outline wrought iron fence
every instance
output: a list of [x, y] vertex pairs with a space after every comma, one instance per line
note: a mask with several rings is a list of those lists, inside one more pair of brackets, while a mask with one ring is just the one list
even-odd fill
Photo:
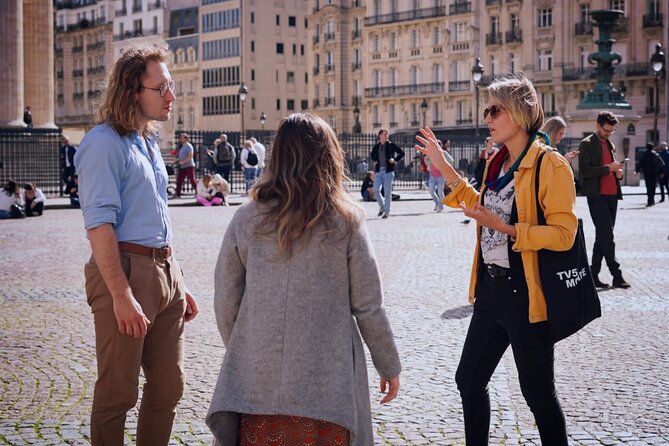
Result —
[[16, 128], [0, 127], [0, 184], [4, 184], [11, 179], [20, 183], [35, 183], [46, 195], [55, 195], [61, 192], [61, 182], [59, 152], [59, 138], [61, 133], [60, 129], [24, 128]]

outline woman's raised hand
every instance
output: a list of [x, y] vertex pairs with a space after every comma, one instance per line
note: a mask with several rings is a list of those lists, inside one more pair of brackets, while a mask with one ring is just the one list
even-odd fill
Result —
[[415, 147], [417, 151], [429, 157], [431, 162], [435, 164], [438, 169], [444, 164], [448, 164], [448, 163], [443, 154], [442, 150], [436, 137], [429, 127], [422, 128], [419, 128], [420, 135], [416, 135], [416, 140], [421, 144], [416, 144]]

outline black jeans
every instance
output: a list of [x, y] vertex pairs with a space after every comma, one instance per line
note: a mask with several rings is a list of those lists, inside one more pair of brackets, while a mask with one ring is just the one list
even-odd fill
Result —
[[657, 179], [658, 179], [656, 175], [644, 175], [645, 183], [646, 187], [647, 199], [647, 206], [651, 206], [655, 204], [655, 192], [657, 183]]
[[665, 189], [669, 195], [669, 177], [666, 173], [659, 178], [659, 185], [661, 196], [661, 201], [664, 201], [665, 197]]
[[530, 324], [528, 318], [529, 298], [523, 275], [519, 275], [521, 280], [512, 280], [510, 276], [493, 278], [483, 271], [479, 277], [474, 310], [456, 376], [457, 385], [461, 395], [465, 423], [466, 445], [471, 446], [488, 445], [490, 418], [490, 401], [487, 386], [494, 371], [507, 348], [511, 345], [519, 377], [522, 393], [534, 416], [540, 434], [542, 445], [568, 446], [565, 419], [555, 391], [553, 365], [553, 344], [549, 336], [547, 322], [542, 322]]
[[603, 195], [597, 198], [588, 198], [587, 201], [591, 217], [596, 230], [595, 243], [594, 241], [591, 267], [592, 275], [597, 275], [601, 271], [602, 259], [605, 259], [610, 272], [615, 277], [621, 277], [620, 265], [617, 261], [615, 255], [615, 245], [613, 232], [615, 224], [617, 212], [617, 204], [618, 198], [613, 195]]

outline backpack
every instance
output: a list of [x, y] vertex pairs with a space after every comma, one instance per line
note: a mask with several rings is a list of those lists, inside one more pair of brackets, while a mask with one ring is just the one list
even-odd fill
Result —
[[256, 166], [258, 163], [258, 157], [256, 153], [249, 150], [246, 161], [250, 166]]
[[216, 160], [218, 164], [227, 164], [231, 163], [232, 158], [231, 155], [230, 150], [227, 144], [220, 144], [218, 147], [217, 156], [217, 160]]

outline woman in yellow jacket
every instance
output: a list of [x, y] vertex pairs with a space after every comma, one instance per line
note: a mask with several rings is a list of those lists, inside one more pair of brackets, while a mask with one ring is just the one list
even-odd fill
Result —
[[[484, 110], [484, 118], [494, 142], [503, 146], [487, 163], [481, 193], [466, 182], [442, 156], [436, 138], [428, 127], [419, 130], [417, 150], [428, 155], [444, 176], [452, 191], [443, 202], [452, 207], [462, 207], [466, 216], [477, 220], [477, 242], [470, 282], [469, 298], [474, 310], [455, 379], [462, 398], [467, 445], [488, 445], [490, 404], [487, 385], [504, 352], [511, 344], [523, 395], [534, 415], [543, 445], [567, 445], [565, 419], [555, 392], [553, 364], [553, 344], [548, 333], [546, 304], [539, 276], [537, 251], [543, 249], [562, 251], [572, 248], [577, 229], [577, 219], [574, 211], [575, 195], [572, 171], [564, 158], [558, 153], [547, 149], [548, 138], [537, 134], [543, 123], [543, 114], [537, 94], [531, 83], [525, 77], [510, 77], [493, 82], [488, 88], [490, 103]], [[536, 206], [535, 171], [539, 156], [542, 152], [538, 197], [546, 219], [546, 225], [539, 225]]]

